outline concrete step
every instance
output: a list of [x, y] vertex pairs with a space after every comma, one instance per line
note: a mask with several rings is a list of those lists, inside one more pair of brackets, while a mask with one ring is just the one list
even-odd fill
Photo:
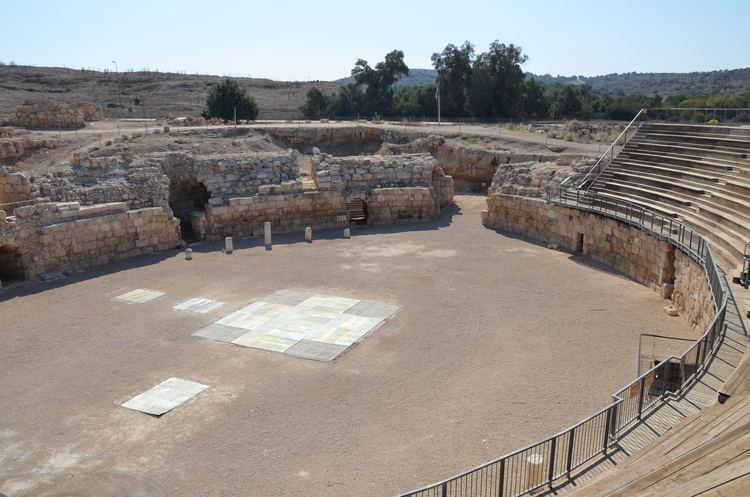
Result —
[[627, 143], [626, 148], [630, 146], [640, 149], [655, 150], [672, 153], [679, 153], [696, 156], [736, 162], [742, 164], [750, 164], [750, 153], [722, 151], [709, 147], [691, 146], [683, 144], [679, 144], [668, 140], [654, 140], [636, 135]]

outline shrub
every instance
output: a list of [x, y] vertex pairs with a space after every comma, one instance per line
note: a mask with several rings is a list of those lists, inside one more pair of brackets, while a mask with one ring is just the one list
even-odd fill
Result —
[[708, 119], [707, 124], [712, 125], [716, 125], [720, 124], [719, 120], [713, 118], [709, 120]]
[[259, 111], [258, 107], [254, 99], [234, 80], [228, 78], [211, 87], [207, 99], [206, 106], [203, 110], [202, 115], [205, 119], [218, 118], [225, 120], [232, 120], [234, 117], [234, 110], [236, 107], [236, 119], [255, 120]]

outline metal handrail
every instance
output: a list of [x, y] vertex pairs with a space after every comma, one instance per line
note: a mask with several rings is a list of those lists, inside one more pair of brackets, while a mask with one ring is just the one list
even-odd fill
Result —
[[[606, 168], [608, 164], [615, 158], [615, 148], [621, 137], [626, 136], [627, 139], [627, 133], [640, 117], [646, 113], [646, 109], [642, 108], [623, 130], [614, 141], [591, 168], [584, 177], [578, 187], [586, 192]], [[602, 165], [602, 161], [606, 158], [609, 153], [610, 157], [609, 161], [606, 165]], [[624, 143], [628, 143], [626, 139]]]
[[660, 114], [663, 114], [663, 119], [668, 120], [671, 112], [674, 117], [679, 117], [685, 112], [693, 112], [692, 121], [695, 121], [698, 112], [703, 112], [704, 117], [709, 115], [717, 117], [723, 113], [723, 118], [728, 119], [732, 117], [731, 114], [734, 113], [734, 119], [737, 119], [744, 115], [743, 120], [750, 120], [750, 108], [744, 107], [655, 107], [648, 110], [653, 111], [650, 117], [656, 120], [660, 120]]
[[[624, 429], [671, 396], [683, 392], [714, 357], [725, 331], [724, 321], [728, 299], [728, 288], [716, 263], [708, 241], [678, 221], [646, 210], [637, 204], [602, 197], [596, 194], [560, 188], [556, 196], [548, 189], [548, 202], [594, 212], [638, 227], [672, 243], [701, 265], [710, 286], [715, 314], [704, 334], [682, 355], [670, 357], [643, 374], [615, 393], [609, 405], [563, 431], [498, 458], [462, 472], [454, 476], [399, 495], [398, 497], [485, 497], [517, 497], [546, 486], [553, 488], [555, 484], [569, 481], [573, 470], [604, 453], [620, 439]], [[679, 388], [673, 391], [668, 390], [668, 373], [677, 364], [680, 374]]]

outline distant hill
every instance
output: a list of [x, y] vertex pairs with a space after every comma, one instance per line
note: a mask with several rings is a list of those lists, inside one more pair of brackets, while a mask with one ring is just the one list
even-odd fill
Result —
[[[413, 86], [434, 84], [436, 77], [436, 71], [433, 69], [409, 69], [409, 75], [401, 78], [396, 82], [396, 86]], [[354, 78], [350, 77], [346, 77], [335, 80], [335, 82], [341, 85], [345, 85], [354, 82]]]
[[[10, 113], [26, 100], [49, 100], [67, 102], [92, 102], [104, 107], [106, 117], [154, 117], [188, 115], [199, 115], [205, 103], [210, 86], [224, 78], [219, 76], [171, 73], [149, 71], [127, 72], [107, 72], [64, 68], [11, 65], [0, 65], [0, 114]], [[326, 93], [335, 93], [339, 87], [337, 83], [320, 81], [302, 82], [284, 82], [262, 79], [236, 77], [237, 81], [255, 98], [259, 106], [259, 119], [294, 119], [300, 117], [299, 107], [305, 102], [307, 91], [315, 86]]]
[[[621, 92], [627, 95], [636, 94], [669, 96], [684, 94], [692, 96], [705, 96], [719, 94], [737, 95], [750, 90], [750, 68], [702, 72], [680, 73], [635, 73], [612, 74], [590, 77], [538, 75], [526, 73], [530, 76], [548, 85], [558, 84], [589, 85], [594, 92], [615, 94]], [[398, 81], [397, 86], [410, 86], [435, 83], [436, 73], [433, 69], [410, 69], [410, 75]], [[352, 77], [335, 80], [340, 84], [346, 84], [353, 81]]]
[[[219, 76], [143, 71], [121, 73], [49, 67], [40, 67], [0, 64], [0, 114], [10, 113], [26, 100], [49, 100], [67, 102], [92, 102], [104, 107], [107, 117], [154, 117], [186, 115], [198, 115], [203, 107], [210, 86], [223, 78]], [[750, 68], [717, 71], [686, 73], [625, 73], [583, 78], [572, 76], [530, 75], [547, 84], [589, 84], [595, 92], [672, 95], [685, 94], [700, 96], [723, 93], [728, 94], [739, 94], [750, 90]], [[334, 81], [289, 82], [239, 77], [235, 79], [257, 100], [260, 110], [259, 119], [294, 119], [300, 117], [299, 107], [304, 103], [309, 89], [316, 87], [327, 94], [335, 93], [341, 85], [349, 82], [352, 78], [344, 78]], [[434, 83], [436, 74], [433, 69], [411, 69], [409, 76], [401, 79], [397, 84], [409, 86]]]
[[590, 77], [535, 75], [530, 75], [545, 84], [588, 84], [594, 92], [609, 93], [639, 94], [669, 96], [685, 94], [692, 96], [706, 96], [719, 94], [738, 95], [750, 90], [750, 68], [701, 72], [679, 73], [635, 73], [612, 74]]

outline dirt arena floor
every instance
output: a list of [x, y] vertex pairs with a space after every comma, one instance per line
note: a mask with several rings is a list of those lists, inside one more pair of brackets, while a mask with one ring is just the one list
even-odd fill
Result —
[[[483, 196], [457, 196], [457, 206], [447, 208], [438, 222], [414, 226], [355, 230], [352, 239], [342, 239], [339, 232], [318, 232], [312, 245], [304, 242], [302, 234], [276, 236], [274, 248], [267, 252], [258, 239], [236, 241], [233, 255], [221, 253], [222, 244], [197, 244], [192, 262], [175, 250], [108, 266], [54, 282], [30, 284], [0, 293], [0, 492], [10, 497], [81, 496], [388, 497], [448, 476], [560, 430], [608, 403], [611, 393], [635, 376], [638, 335], [645, 332], [690, 337], [686, 322], [663, 313], [665, 302], [653, 291], [578, 257], [507, 237], [480, 226], [479, 211], [486, 205]], [[282, 288], [400, 305], [396, 316], [334, 362], [320, 362], [198, 338], [192, 332], [258, 299]], [[118, 404], [170, 377], [185, 378], [211, 387], [160, 419], [124, 408]], [[224, 302], [223, 308], [202, 316], [178, 311], [171, 307], [195, 296]], [[115, 302], [114, 297], [138, 288], [160, 290], [166, 295], [141, 305]]]

